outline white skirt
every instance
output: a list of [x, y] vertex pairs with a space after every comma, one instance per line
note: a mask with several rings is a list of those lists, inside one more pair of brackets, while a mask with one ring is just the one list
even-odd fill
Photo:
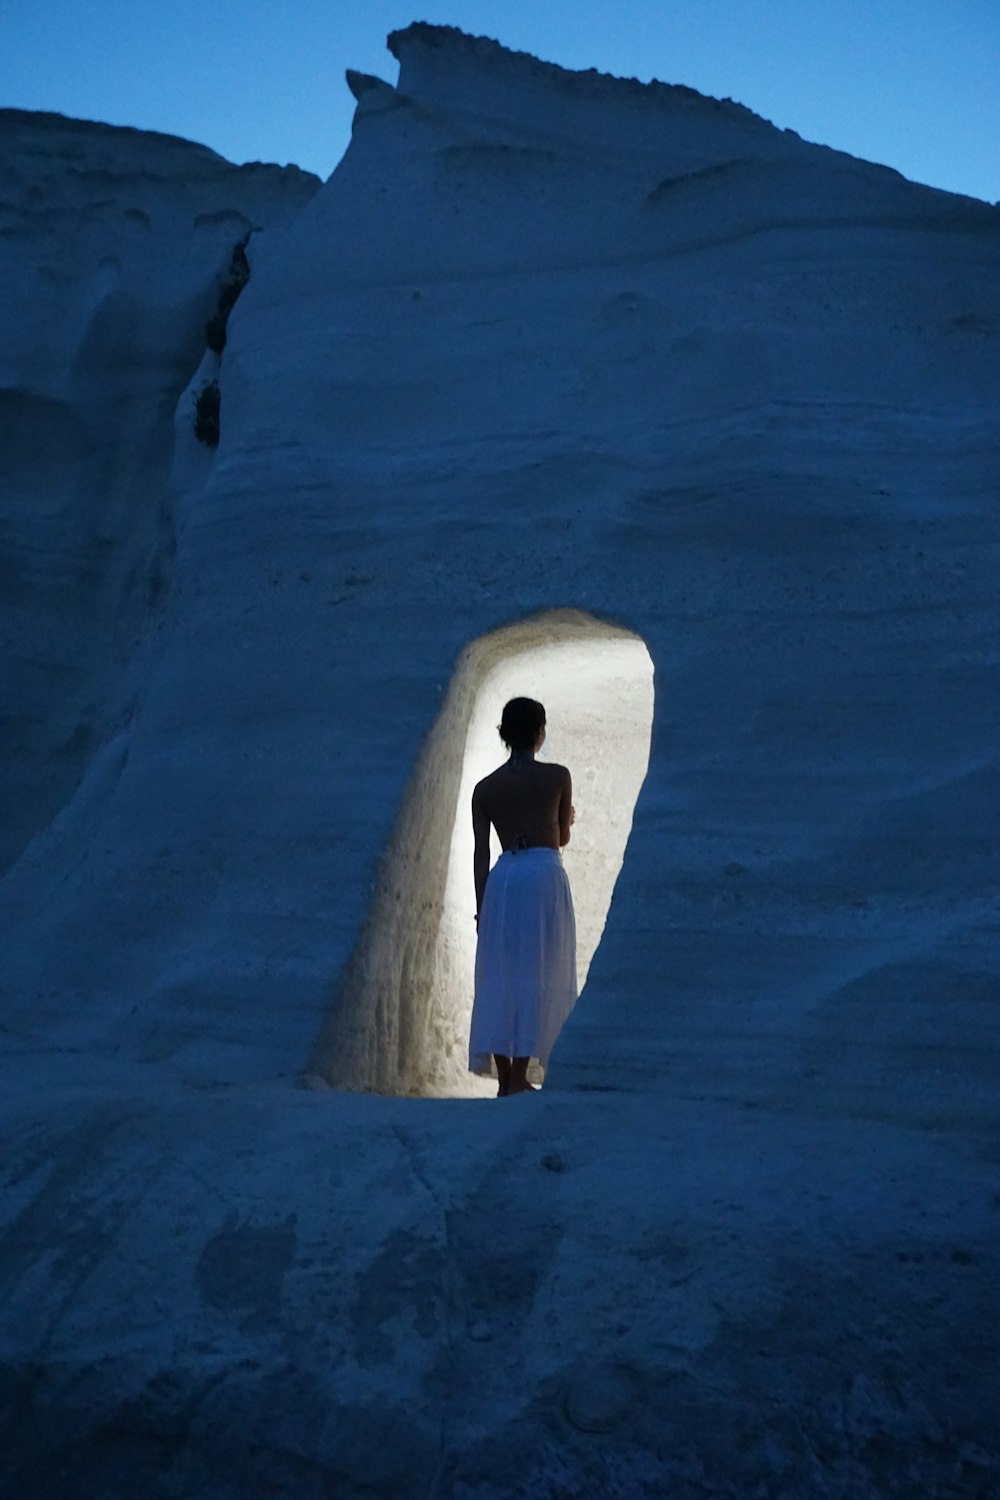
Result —
[[569, 884], [559, 851], [545, 847], [503, 852], [488, 875], [480, 916], [475, 971], [475, 992], [470, 1035], [470, 1071], [489, 1074], [493, 1055], [537, 1058], [544, 1068], [553, 1045], [577, 998], [575, 918]]

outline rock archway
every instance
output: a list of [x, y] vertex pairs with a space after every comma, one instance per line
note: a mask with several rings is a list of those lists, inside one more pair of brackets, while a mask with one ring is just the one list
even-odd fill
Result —
[[472, 1094], [484, 1088], [465, 1071], [475, 946], [470, 799], [475, 782], [499, 763], [504, 753], [495, 731], [504, 701], [520, 692], [543, 701], [550, 725], [543, 755], [572, 767], [577, 821], [565, 859], [573, 890], [578, 922], [578, 975], [581, 991], [604, 928], [631, 827], [634, 805], [647, 770], [653, 712], [653, 664], [642, 639], [622, 627], [575, 610], [545, 612], [479, 638], [464, 650], [437, 719], [425, 743], [384, 858], [366, 923], [315, 1047], [308, 1071], [337, 1087], [423, 1095]]

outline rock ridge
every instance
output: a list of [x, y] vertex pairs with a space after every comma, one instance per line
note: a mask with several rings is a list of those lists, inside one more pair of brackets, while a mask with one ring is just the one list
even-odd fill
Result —
[[502, 68], [506, 73], [609, 101], [641, 102], [656, 108], [684, 103], [699, 103], [714, 111], [778, 131], [777, 127], [744, 105], [729, 98], [719, 99], [682, 84], [672, 84], [656, 79], [644, 82], [632, 77], [622, 77], [593, 68], [576, 70], [543, 60], [526, 51], [509, 48], [494, 38], [469, 34], [457, 27], [416, 21], [407, 27], [390, 32], [386, 45], [403, 69], [416, 51], [438, 54], [443, 60], [459, 65], [470, 61], [488, 66], [493, 73]]
[[[0, 165], [7, 166], [7, 142], [36, 159], [54, 155], [62, 170], [72, 170], [71, 156], [77, 151], [84, 156], [88, 146], [110, 150], [116, 165], [124, 169], [135, 155], [148, 167], [152, 153], [158, 153], [162, 168], [165, 158], [172, 163], [184, 159], [192, 165], [200, 161], [207, 176], [222, 171], [298, 174], [318, 185], [319, 177], [293, 164], [283, 165], [259, 162], [235, 163], [205, 144], [172, 133], [66, 115], [61, 112], [28, 110], [4, 106], [0, 112]], [[53, 137], [61, 132], [65, 136], [64, 149], [52, 152]], [[39, 149], [32, 149], [34, 141]]]

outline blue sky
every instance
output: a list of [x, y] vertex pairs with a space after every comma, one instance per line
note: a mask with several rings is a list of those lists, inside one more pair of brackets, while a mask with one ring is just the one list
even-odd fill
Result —
[[353, 105], [342, 75], [348, 66], [395, 80], [396, 64], [383, 45], [387, 32], [417, 19], [452, 24], [561, 64], [686, 85], [712, 95], [737, 99], [778, 125], [792, 127], [805, 137], [894, 167], [915, 180], [994, 201], [1000, 198], [1000, 0], [724, 0], [452, 0], [452, 4], [408, 0], [90, 0], [0, 0], [0, 104], [47, 110], [179, 134], [203, 142], [232, 160], [292, 161], [326, 177], [347, 146]]

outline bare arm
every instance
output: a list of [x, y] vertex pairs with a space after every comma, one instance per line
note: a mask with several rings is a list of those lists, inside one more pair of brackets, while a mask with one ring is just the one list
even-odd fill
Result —
[[477, 925], [490, 866], [490, 818], [484, 807], [479, 787], [473, 792], [472, 805], [472, 812], [474, 839], [474, 875], [476, 898], [476, 915]]
[[561, 791], [558, 814], [559, 826], [559, 843], [562, 848], [569, 843], [571, 825], [575, 818], [575, 811], [572, 805], [572, 779], [568, 768], [565, 773], [565, 781]]

